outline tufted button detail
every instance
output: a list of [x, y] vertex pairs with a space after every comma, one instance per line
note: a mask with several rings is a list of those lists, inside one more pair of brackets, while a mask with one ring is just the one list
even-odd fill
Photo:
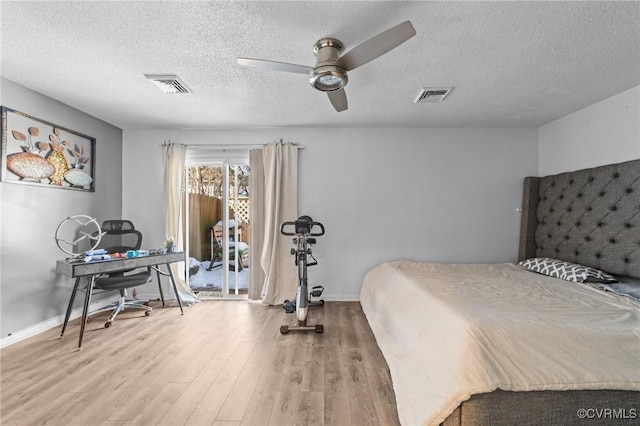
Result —
[[633, 178], [637, 173], [636, 165], [630, 168], [625, 165], [620, 167], [604, 167], [592, 170], [586, 170], [556, 177], [541, 177], [537, 193], [538, 206], [532, 223], [539, 222], [535, 230], [536, 248], [535, 255], [542, 257], [574, 259], [579, 263], [612, 271], [618, 274], [636, 274], [639, 263], [636, 254], [640, 252], [640, 196], [640, 181]]

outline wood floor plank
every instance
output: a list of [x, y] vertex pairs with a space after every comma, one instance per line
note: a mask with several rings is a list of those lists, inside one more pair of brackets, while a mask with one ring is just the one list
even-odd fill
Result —
[[[161, 419], [157, 424], [166, 425], [181, 425], [186, 424], [188, 419], [193, 415], [195, 409], [202, 404], [204, 397], [218, 377], [223, 373], [223, 369], [227, 365], [227, 360], [214, 358], [210, 360], [202, 369], [199, 375], [190, 383], [171, 408]], [[199, 424], [210, 424], [213, 420], [214, 416], [210, 421]], [[203, 402], [208, 403], [208, 400]]]
[[[76, 398], [72, 403], [68, 410], [57, 410], [48, 412], [54, 414], [52, 419], [57, 424], [73, 424], [82, 425], [90, 424], [95, 417], [95, 413], [102, 413], [110, 411], [113, 405], [122, 404], [125, 400], [127, 393], [122, 391], [128, 384], [132, 377], [138, 374], [137, 370], [122, 369], [107, 378], [96, 387], [87, 391], [80, 393], [75, 393]], [[64, 407], [61, 402], [56, 401], [59, 407]]]
[[342, 363], [341, 349], [338, 344], [341, 336], [337, 335], [328, 339], [327, 346], [329, 350], [325, 351], [324, 387], [324, 422], [328, 425], [351, 425], [350, 409], [346, 378], [347, 372]]
[[183, 316], [176, 307], [163, 308], [155, 301], [152, 316], [144, 317], [135, 312], [124, 312], [107, 330], [102, 326], [107, 313], [94, 314], [86, 332], [82, 351], [76, 351], [80, 321], [72, 320], [64, 337], [59, 339], [60, 328], [48, 330], [36, 336], [0, 350], [0, 424], [9, 426], [56, 425], [216, 425], [220, 426], [313, 425], [398, 425], [395, 397], [386, 364], [359, 304], [355, 302], [328, 302], [323, 306], [310, 309], [308, 323], [324, 325], [324, 333], [302, 332], [279, 333], [280, 325], [296, 325], [295, 315], [287, 315], [281, 307], [269, 307], [257, 302], [203, 301], [185, 309]]
[[264, 361], [268, 354], [273, 344], [256, 342], [254, 348], [249, 358], [229, 393], [227, 398], [221, 407], [216, 419], [218, 421], [234, 421], [241, 422], [243, 417], [261, 374], [264, 367]]
[[[185, 419], [186, 424], [196, 425], [211, 424], [216, 418], [222, 406], [229, 396], [233, 387], [241, 373], [256, 343], [248, 341], [240, 341], [236, 348], [235, 352], [229, 356], [224, 365], [219, 369], [219, 373], [214, 380], [209, 382], [209, 386], [205, 392], [200, 393], [201, 398], [192, 410], [192, 414]], [[219, 360], [216, 353], [212, 361]], [[166, 424], [183, 424], [174, 422]]]
[[294, 424], [294, 421], [297, 417], [298, 407], [300, 396], [300, 391], [295, 391], [288, 389], [285, 391], [279, 391], [275, 393], [275, 397], [268, 423], [263, 423], [264, 425], [275, 426]]
[[368, 382], [369, 384], [372, 398], [378, 417], [380, 424], [385, 425], [399, 425], [399, 420], [395, 402], [395, 395], [393, 391], [390, 376], [386, 367], [382, 368], [366, 368], [366, 373], [369, 378]]
[[122, 388], [118, 400], [114, 402], [110, 410], [109, 420], [130, 420], [135, 418], [140, 408], [151, 403], [159, 390], [166, 386], [182, 367], [187, 362], [192, 358], [193, 353], [188, 346], [180, 348], [184, 345], [175, 344], [170, 345], [151, 359], [147, 367], [136, 371]]
[[143, 426], [160, 424], [166, 413], [172, 409], [185, 392], [188, 384], [184, 382], [170, 382], [160, 390], [148, 404], [140, 408], [136, 415], [132, 421], [133, 424]]
[[272, 408], [266, 409], [266, 407], [273, 407], [275, 400], [275, 394], [274, 390], [278, 388], [282, 377], [281, 372], [283, 355], [287, 349], [281, 345], [276, 345], [272, 343], [271, 348], [264, 361], [264, 367], [257, 382], [246, 409], [242, 421], [242, 426], [263, 426], [269, 422]]
[[302, 426], [320, 426], [324, 424], [324, 396], [323, 392], [302, 391], [300, 395], [298, 407], [296, 414], [295, 424]]
[[355, 348], [347, 348], [342, 354], [343, 358], [343, 363], [346, 367], [347, 394], [349, 401], [349, 410], [351, 418], [351, 424], [356, 425], [360, 425], [381, 424], [376, 411], [374, 402], [370, 390], [368, 379], [362, 359], [361, 349]]

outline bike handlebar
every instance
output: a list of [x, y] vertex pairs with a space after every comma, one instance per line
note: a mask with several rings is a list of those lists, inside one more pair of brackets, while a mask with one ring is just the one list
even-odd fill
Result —
[[[292, 221], [283, 222], [279, 231], [284, 235], [290, 236], [299, 235], [320, 236], [324, 235], [325, 231], [323, 224], [319, 222], [303, 220], [298, 220]], [[293, 225], [295, 232], [289, 232], [285, 231], [285, 227], [289, 227]], [[320, 230], [319, 232], [312, 232], [312, 230], [315, 226], [319, 226]]]

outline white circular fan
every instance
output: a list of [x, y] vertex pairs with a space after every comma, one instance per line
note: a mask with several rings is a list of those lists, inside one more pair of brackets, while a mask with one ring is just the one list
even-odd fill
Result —
[[75, 257], [83, 255], [85, 251], [95, 249], [100, 242], [103, 233], [96, 219], [85, 215], [74, 215], [63, 220], [56, 229], [55, 234], [56, 245], [64, 252]]

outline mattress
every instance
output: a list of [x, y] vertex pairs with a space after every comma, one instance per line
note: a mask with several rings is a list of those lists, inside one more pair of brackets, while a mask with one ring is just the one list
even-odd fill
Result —
[[474, 395], [499, 389], [509, 391], [609, 389], [640, 391], [640, 303], [629, 298], [597, 289], [587, 284], [572, 283], [523, 270], [514, 264], [445, 264], [396, 261], [381, 264], [365, 275], [360, 297], [361, 305], [389, 367], [396, 396], [399, 418], [403, 425], [439, 424], [461, 403]]

